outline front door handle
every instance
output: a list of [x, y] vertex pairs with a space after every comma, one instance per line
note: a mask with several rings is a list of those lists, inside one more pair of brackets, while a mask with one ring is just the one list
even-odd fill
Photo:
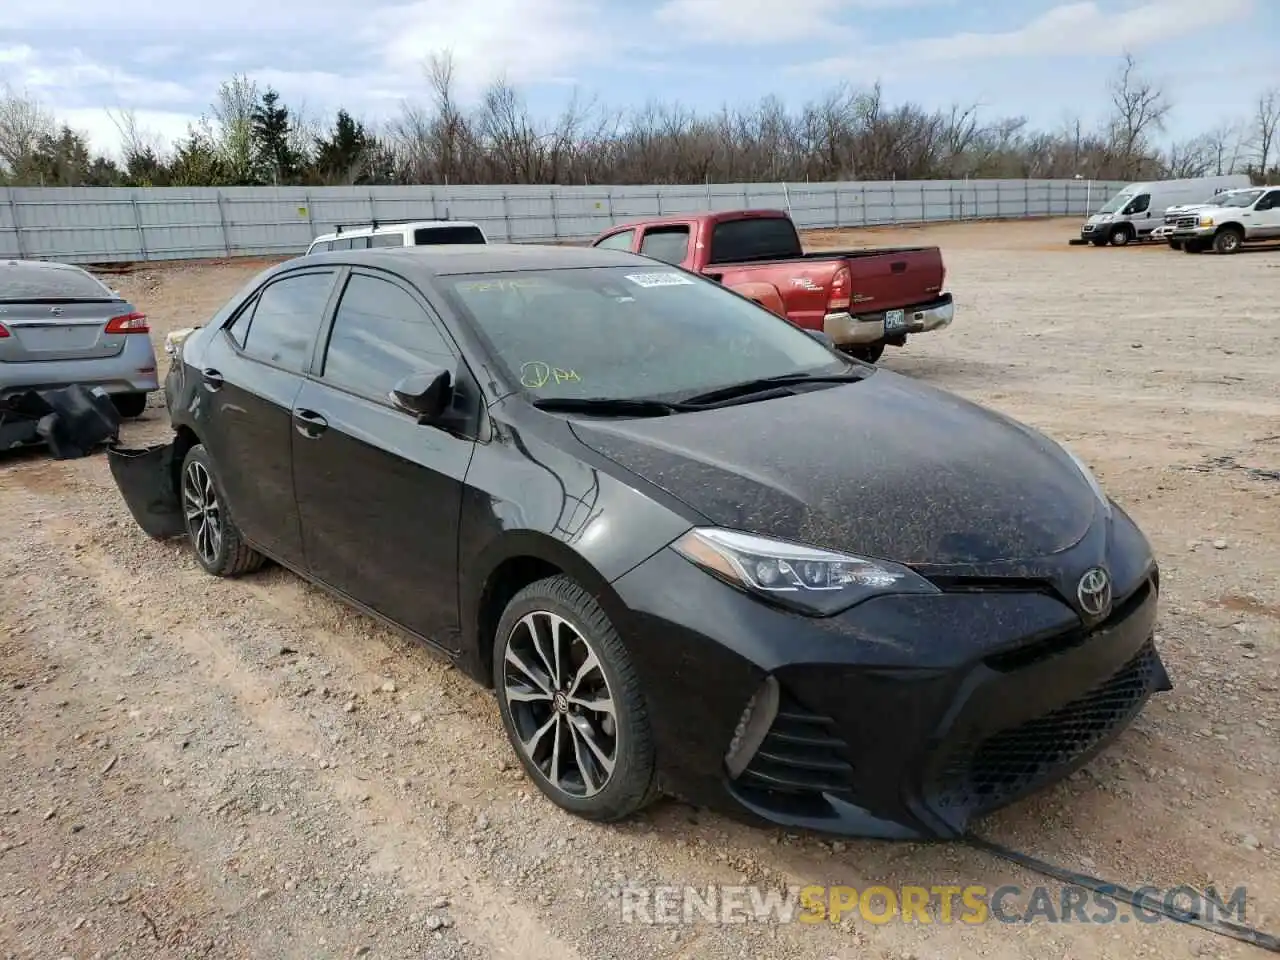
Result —
[[217, 369], [211, 368], [204, 368], [201, 373], [205, 387], [212, 392], [221, 388], [224, 384], [224, 379], [221, 373]]
[[328, 424], [327, 420], [320, 414], [308, 409], [299, 409], [294, 412], [295, 429], [303, 436], [309, 438], [317, 438], [327, 430]]

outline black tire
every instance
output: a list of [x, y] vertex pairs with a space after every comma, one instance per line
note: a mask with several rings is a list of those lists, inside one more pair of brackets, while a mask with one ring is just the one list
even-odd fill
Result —
[[852, 346], [844, 348], [843, 352], [854, 358], [870, 364], [874, 364], [882, 357], [885, 347], [885, 343], [879, 343], [866, 346]]
[[1212, 242], [1213, 249], [1216, 253], [1225, 255], [1238, 253], [1243, 245], [1244, 237], [1243, 231], [1235, 227], [1225, 227], [1217, 231]]
[[[179, 484], [179, 500], [183, 508], [187, 531], [198, 563], [206, 572], [219, 577], [232, 577], [253, 572], [263, 565], [265, 557], [244, 543], [242, 536], [225, 505], [226, 499], [210, 457], [202, 443], [189, 448], [184, 459]], [[217, 536], [212, 537], [213, 529], [209, 523], [216, 524]], [[203, 512], [193, 516], [192, 511], [198, 507]], [[199, 525], [203, 519], [206, 525], [203, 531]]]
[[1183, 249], [1183, 241], [1171, 240], [1167, 242], [1172, 250], [1179, 250]]
[[[640, 811], [658, 795], [655, 755], [646, 702], [628, 652], [604, 611], [581, 586], [567, 576], [556, 576], [530, 584], [515, 595], [501, 617], [494, 639], [494, 684], [502, 720], [513, 749], [526, 772], [547, 798], [563, 809], [585, 819], [604, 822], [622, 820]], [[561, 625], [561, 673], [558, 684], [547, 664], [556, 660], [537, 661], [532, 645], [535, 633], [546, 641], [545, 627], [555, 624], [557, 617]], [[586, 710], [563, 696], [566, 689], [591, 690], [590, 702], [612, 701], [613, 722], [606, 711]], [[613, 748], [611, 772], [596, 760], [582, 731], [584, 722], [594, 744]], [[559, 737], [562, 762], [572, 762], [577, 777], [562, 769], [557, 783], [552, 781], [552, 749]], [[508, 661], [508, 649], [515, 658], [540, 670], [538, 679]], [[592, 653], [600, 669], [583, 666]], [[557, 691], [552, 698], [542, 696], [547, 689]], [[580, 763], [580, 749], [591, 762]], [[540, 739], [534, 731], [547, 730]], [[530, 699], [513, 699], [514, 693]]]
[[1133, 241], [1134, 235], [1132, 227], [1125, 225], [1120, 225], [1113, 229], [1109, 236], [1109, 241], [1112, 246], [1124, 246]]
[[128, 393], [112, 394], [111, 399], [119, 415], [124, 418], [136, 418], [141, 416], [145, 410], [147, 401], [147, 394], [143, 392], [132, 392]]

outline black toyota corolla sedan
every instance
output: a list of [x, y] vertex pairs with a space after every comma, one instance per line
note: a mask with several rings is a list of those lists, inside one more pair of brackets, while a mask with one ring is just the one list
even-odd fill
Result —
[[1072, 453], [1027, 426], [922, 383], [845, 358], [825, 343], [717, 283], [627, 252], [564, 247], [495, 245], [350, 251], [297, 258], [265, 271], [177, 348], [165, 388], [175, 438], [160, 448], [112, 451], [112, 471], [134, 515], [153, 536], [187, 534], [202, 568], [217, 576], [247, 574], [269, 558], [436, 648], [494, 691], [507, 733], [528, 774], [554, 803], [588, 819], [622, 819], [663, 791], [760, 822], [834, 833], [899, 838], [954, 838], [970, 820], [1062, 777], [1107, 744], [1169, 680], [1153, 642], [1159, 574], [1146, 538]]

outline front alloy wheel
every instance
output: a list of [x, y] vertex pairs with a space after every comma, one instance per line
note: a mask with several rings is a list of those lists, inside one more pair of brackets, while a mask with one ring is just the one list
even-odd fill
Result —
[[494, 642], [494, 680], [504, 727], [522, 765], [547, 797], [564, 809], [588, 819], [606, 821], [620, 820], [638, 811], [656, 795], [654, 752], [644, 698], [625, 646], [594, 598], [568, 577], [557, 576], [527, 586], [512, 599], [502, 617]]
[[546, 611], [537, 611], [521, 617], [508, 639], [503, 666], [503, 689], [523, 751], [554, 787], [573, 797], [592, 797], [605, 787], [615, 771], [617, 752], [616, 707], [598, 658], [580, 632], [562, 616]]

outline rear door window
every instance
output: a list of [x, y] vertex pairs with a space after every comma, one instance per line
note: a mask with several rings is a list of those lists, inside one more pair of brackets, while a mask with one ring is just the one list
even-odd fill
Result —
[[640, 250], [640, 254], [674, 265], [682, 263], [687, 257], [690, 235], [689, 225], [678, 225], [651, 228], [644, 232]]
[[426, 310], [408, 290], [393, 282], [361, 273], [354, 273], [348, 280], [337, 309], [325, 356], [322, 377], [326, 382], [385, 405], [394, 386], [406, 376], [421, 372], [426, 364], [448, 367], [454, 366], [455, 356], [440, 328]]
[[404, 246], [404, 237], [403, 233], [396, 232], [394, 233], [386, 233], [374, 234], [370, 239], [370, 246], [375, 248], [398, 247]]
[[[316, 335], [320, 328], [336, 274], [332, 271], [316, 271], [284, 277], [269, 284], [261, 293], [250, 315], [242, 315], [237, 319], [232, 333], [246, 355], [292, 372], [301, 373], [306, 370]], [[239, 330], [246, 320], [248, 324], [247, 330]]]

